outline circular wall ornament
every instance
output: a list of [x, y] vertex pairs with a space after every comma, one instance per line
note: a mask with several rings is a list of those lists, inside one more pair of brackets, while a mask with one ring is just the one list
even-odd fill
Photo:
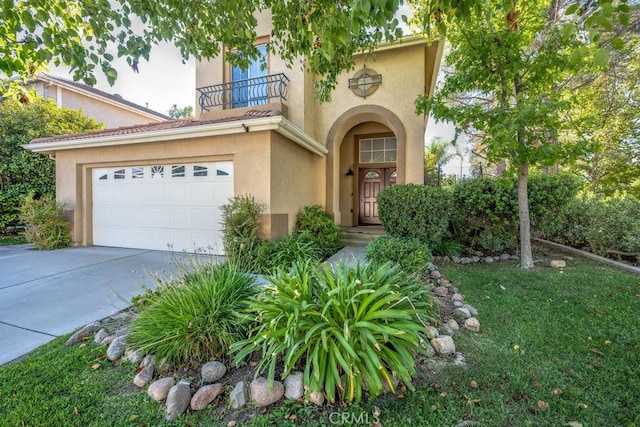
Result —
[[379, 74], [374, 70], [364, 65], [362, 69], [356, 72], [349, 80], [349, 89], [357, 96], [364, 98], [374, 93], [381, 84], [382, 79], [380, 74]]

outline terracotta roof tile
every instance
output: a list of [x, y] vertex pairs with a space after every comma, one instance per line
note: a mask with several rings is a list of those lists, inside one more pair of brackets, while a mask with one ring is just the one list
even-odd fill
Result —
[[134, 134], [180, 128], [201, 126], [211, 124], [237, 121], [265, 117], [279, 116], [282, 112], [271, 110], [267, 111], [249, 110], [238, 116], [227, 117], [213, 120], [207, 120], [201, 121], [193, 119], [179, 119], [160, 122], [101, 130], [79, 133], [53, 136], [35, 139], [30, 144], [35, 144], [66, 141], [88, 138], [95, 138], [122, 135]]

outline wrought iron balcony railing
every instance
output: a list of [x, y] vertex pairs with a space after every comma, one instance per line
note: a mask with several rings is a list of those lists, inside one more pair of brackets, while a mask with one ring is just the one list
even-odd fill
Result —
[[197, 88], [200, 93], [199, 102], [202, 111], [207, 111], [211, 108], [220, 106], [224, 108], [239, 108], [251, 106], [267, 104], [273, 99], [286, 102], [288, 78], [282, 73], [252, 78]]

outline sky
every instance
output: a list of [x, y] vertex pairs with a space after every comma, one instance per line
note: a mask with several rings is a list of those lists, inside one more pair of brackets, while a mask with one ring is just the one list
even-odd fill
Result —
[[[96, 72], [97, 83], [94, 87], [108, 93], [121, 95], [124, 99], [149, 108], [165, 115], [174, 103], [181, 107], [189, 105], [195, 108], [196, 93], [195, 86], [195, 60], [191, 59], [183, 65], [181, 56], [177, 48], [169, 44], [165, 43], [152, 48], [149, 63], [142, 58], [138, 65], [139, 73], [135, 73], [127, 63], [125, 58], [117, 58], [111, 63], [118, 72], [118, 77], [114, 86], [110, 86], [100, 71]], [[51, 67], [50, 74], [73, 80], [73, 76], [63, 67]]]

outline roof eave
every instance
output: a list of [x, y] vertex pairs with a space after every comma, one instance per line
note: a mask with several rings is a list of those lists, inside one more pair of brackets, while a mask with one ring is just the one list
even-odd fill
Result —
[[273, 116], [219, 123], [143, 132], [138, 133], [88, 137], [61, 141], [32, 143], [22, 146], [27, 150], [39, 153], [50, 154], [66, 150], [147, 143], [196, 138], [237, 134], [248, 132], [275, 131], [316, 155], [323, 156], [329, 153], [327, 149], [285, 118], [281, 116]]

